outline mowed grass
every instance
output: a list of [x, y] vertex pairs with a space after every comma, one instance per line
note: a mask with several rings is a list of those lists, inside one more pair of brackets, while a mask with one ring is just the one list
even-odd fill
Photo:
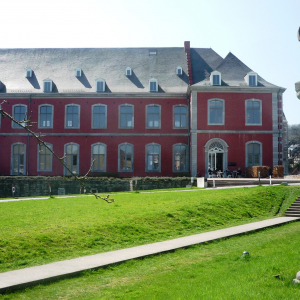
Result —
[[[75, 278], [66, 279], [55, 282], [0, 296], [0, 300], [19, 299], [50, 299], [76, 300], [95, 299], [195, 299], [239, 300], [243, 299], [300, 300], [300, 285], [294, 285], [292, 281], [300, 269], [300, 242], [299, 238], [300, 221], [249, 234], [182, 249], [167, 253], [129, 261], [93, 271], [88, 271]], [[246, 250], [250, 252], [250, 257], [243, 257], [242, 253]]]
[[57, 198], [51, 198], [47, 200], [38, 200], [0, 203], [0, 272], [32, 266], [81, 256], [115, 250], [179, 237], [250, 222], [273, 217], [281, 212], [282, 207], [294, 201], [300, 193], [300, 188], [288, 186], [245, 188], [221, 190], [180, 192], [116, 194], [112, 196], [116, 202], [109, 204], [93, 197]]

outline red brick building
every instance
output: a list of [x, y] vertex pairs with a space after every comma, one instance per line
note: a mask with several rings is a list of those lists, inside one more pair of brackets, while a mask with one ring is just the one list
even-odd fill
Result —
[[[224, 59], [211, 49], [191, 48], [188, 41], [181, 48], [59, 49], [0, 49], [0, 101], [7, 100], [1, 108], [21, 121], [31, 113], [31, 120], [38, 123], [32, 127], [33, 131], [44, 135], [43, 139], [59, 157], [66, 155], [65, 161], [73, 172], [84, 174], [88, 171], [93, 160], [92, 174], [107, 172], [119, 173], [123, 177], [142, 176], [174, 176], [179, 173], [188, 173], [194, 176], [200, 173], [203, 177], [209, 165], [222, 170], [228, 168], [235, 169], [239, 167], [244, 171], [246, 166], [282, 164], [282, 93], [286, 90], [267, 82], [230, 53]], [[36, 140], [5, 117], [0, 123], [0, 175], [68, 175], [62, 166], [45, 147], [38, 146]]]

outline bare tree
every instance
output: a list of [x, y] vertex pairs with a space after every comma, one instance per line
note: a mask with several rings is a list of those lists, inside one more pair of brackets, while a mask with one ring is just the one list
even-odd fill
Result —
[[89, 193], [93, 194], [96, 198], [99, 198], [109, 203], [115, 202], [114, 201], [114, 199], [108, 197], [110, 196], [108, 194], [107, 197], [102, 197], [94, 193], [88, 188], [85, 186], [84, 181], [87, 177], [87, 176], [90, 172], [94, 162], [94, 159], [87, 173], [83, 176], [78, 176], [70, 170], [65, 161], [66, 155], [62, 157], [58, 157], [56, 153], [41, 139], [43, 135], [34, 133], [30, 128], [37, 122], [31, 122], [31, 113], [28, 119], [26, 113], [23, 120], [19, 121], [15, 119], [9, 114], [2, 109], [3, 104], [4, 104], [8, 101], [4, 100], [3, 101], [0, 105], [0, 113], [2, 118], [8, 117], [11, 120], [25, 130], [32, 136], [36, 139], [40, 147], [42, 145], [47, 148], [53, 155], [70, 173], [80, 185], [82, 189], [86, 189]]

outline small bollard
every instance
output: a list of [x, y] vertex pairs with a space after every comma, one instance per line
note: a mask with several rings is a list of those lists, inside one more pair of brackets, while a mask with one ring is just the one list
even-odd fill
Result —
[[271, 176], [272, 175], [269, 176], [270, 180], [270, 185], [272, 185]]
[[15, 187], [13, 185], [12, 190], [12, 195], [14, 199], [15, 196]]
[[215, 180], [213, 178], [213, 188], [215, 188]]

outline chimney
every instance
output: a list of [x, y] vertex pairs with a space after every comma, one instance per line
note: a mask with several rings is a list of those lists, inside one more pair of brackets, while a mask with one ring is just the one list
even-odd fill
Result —
[[185, 52], [189, 51], [190, 49], [190, 41], [185, 41], [184, 44], [184, 48]]

